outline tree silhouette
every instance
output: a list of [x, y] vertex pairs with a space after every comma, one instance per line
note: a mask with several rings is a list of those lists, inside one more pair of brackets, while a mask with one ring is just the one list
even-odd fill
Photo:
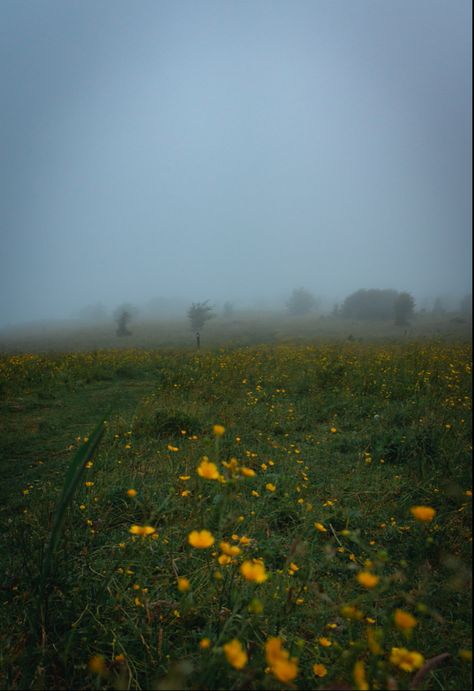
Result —
[[316, 307], [317, 301], [315, 297], [310, 292], [303, 288], [294, 289], [288, 301], [287, 306], [290, 315], [301, 315], [306, 314]]
[[395, 324], [399, 326], [406, 326], [408, 323], [408, 319], [413, 316], [414, 312], [415, 301], [411, 294], [403, 292], [396, 297], [394, 304], [394, 308]]
[[204, 302], [192, 303], [192, 304], [188, 311], [187, 315], [190, 321], [192, 329], [197, 332], [196, 335], [196, 339], [198, 350], [200, 347], [200, 335], [199, 331], [203, 328], [206, 322], [214, 316], [212, 312], [212, 307], [208, 305], [209, 300]]

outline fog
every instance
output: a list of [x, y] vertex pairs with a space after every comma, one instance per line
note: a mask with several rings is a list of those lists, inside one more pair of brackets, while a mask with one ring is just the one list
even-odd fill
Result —
[[472, 160], [471, 113], [471, 3], [463, 0], [284, 0], [45, 1], [2, 0], [0, 7], [1, 164], [0, 175], [0, 326], [47, 318], [70, 317], [99, 302], [109, 311], [122, 302], [181, 310], [191, 301], [231, 302], [245, 308], [283, 305], [293, 288], [305, 287], [329, 305], [360, 288], [389, 288], [412, 293], [420, 305], [439, 295], [461, 296], [471, 290]]

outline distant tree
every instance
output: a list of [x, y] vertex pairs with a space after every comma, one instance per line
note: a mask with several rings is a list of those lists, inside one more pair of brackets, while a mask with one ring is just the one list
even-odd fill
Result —
[[303, 288], [294, 289], [287, 303], [287, 307], [289, 314], [294, 316], [306, 314], [313, 310], [317, 304], [317, 300], [310, 292]]
[[212, 312], [212, 307], [208, 305], [209, 300], [204, 302], [193, 303], [189, 309], [187, 315], [191, 323], [191, 327], [196, 333], [197, 348], [200, 348], [200, 331], [204, 326], [206, 322], [214, 316]]
[[400, 292], [396, 298], [394, 304], [394, 310], [395, 324], [399, 326], [406, 326], [410, 317], [412, 317], [414, 313], [415, 301], [412, 295], [407, 292]]
[[460, 303], [459, 307], [460, 311], [463, 315], [468, 316], [472, 315], [472, 296], [473, 295], [469, 294], [463, 297]]
[[397, 291], [388, 289], [374, 289], [364, 290], [362, 289], [355, 292], [346, 298], [340, 310], [341, 316], [347, 318], [365, 320], [389, 320], [393, 318], [395, 301], [398, 295]]
[[133, 334], [128, 327], [130, 323], [137, 313], [137, 309], [133, 306], [128, 304], [124, 304], [117, 308], [114, 314], [114, 318], [117, 324], [116, 334], [119, 337], [129, 336]]

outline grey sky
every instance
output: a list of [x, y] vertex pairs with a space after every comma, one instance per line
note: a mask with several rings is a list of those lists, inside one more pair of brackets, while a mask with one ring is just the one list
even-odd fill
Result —
[[419, 296], [471, 291], [471, 2], [460, 0], [160, 0], [132, 2], [117, 0], [0, 1], [0, 229], [0, 324], [69, 313], [88, 303], [144, 302], [156, 296], [242, 301], [284, 295], [300, 285], [336, 300], [359, 288], [381, 287], [408, 290]]

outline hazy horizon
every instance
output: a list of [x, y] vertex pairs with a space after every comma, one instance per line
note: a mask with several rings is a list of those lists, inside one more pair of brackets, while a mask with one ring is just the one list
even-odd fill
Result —
[[330, 304], [361, 288], [388, 288], [413, 293], [419, 307], [440, 295], [455, 300], [471, 291], [472, 163], [471, 4], [462, 0], [392, 0], [347, 2], [343, 0], [231, 0], [111, 2], [42, 0], [41, 4], [4, 0], [0, 8], [0, 75], [2, 94], [0, 225], [2, 229], [0, 327], [35, 320], [74, 317], [83, 307], [101, 302], [109, 310], [124, 302], [146, 305], [150, 300], [233, 302], [238, 306], [282, 305], [294, 288], [304, 287]]

